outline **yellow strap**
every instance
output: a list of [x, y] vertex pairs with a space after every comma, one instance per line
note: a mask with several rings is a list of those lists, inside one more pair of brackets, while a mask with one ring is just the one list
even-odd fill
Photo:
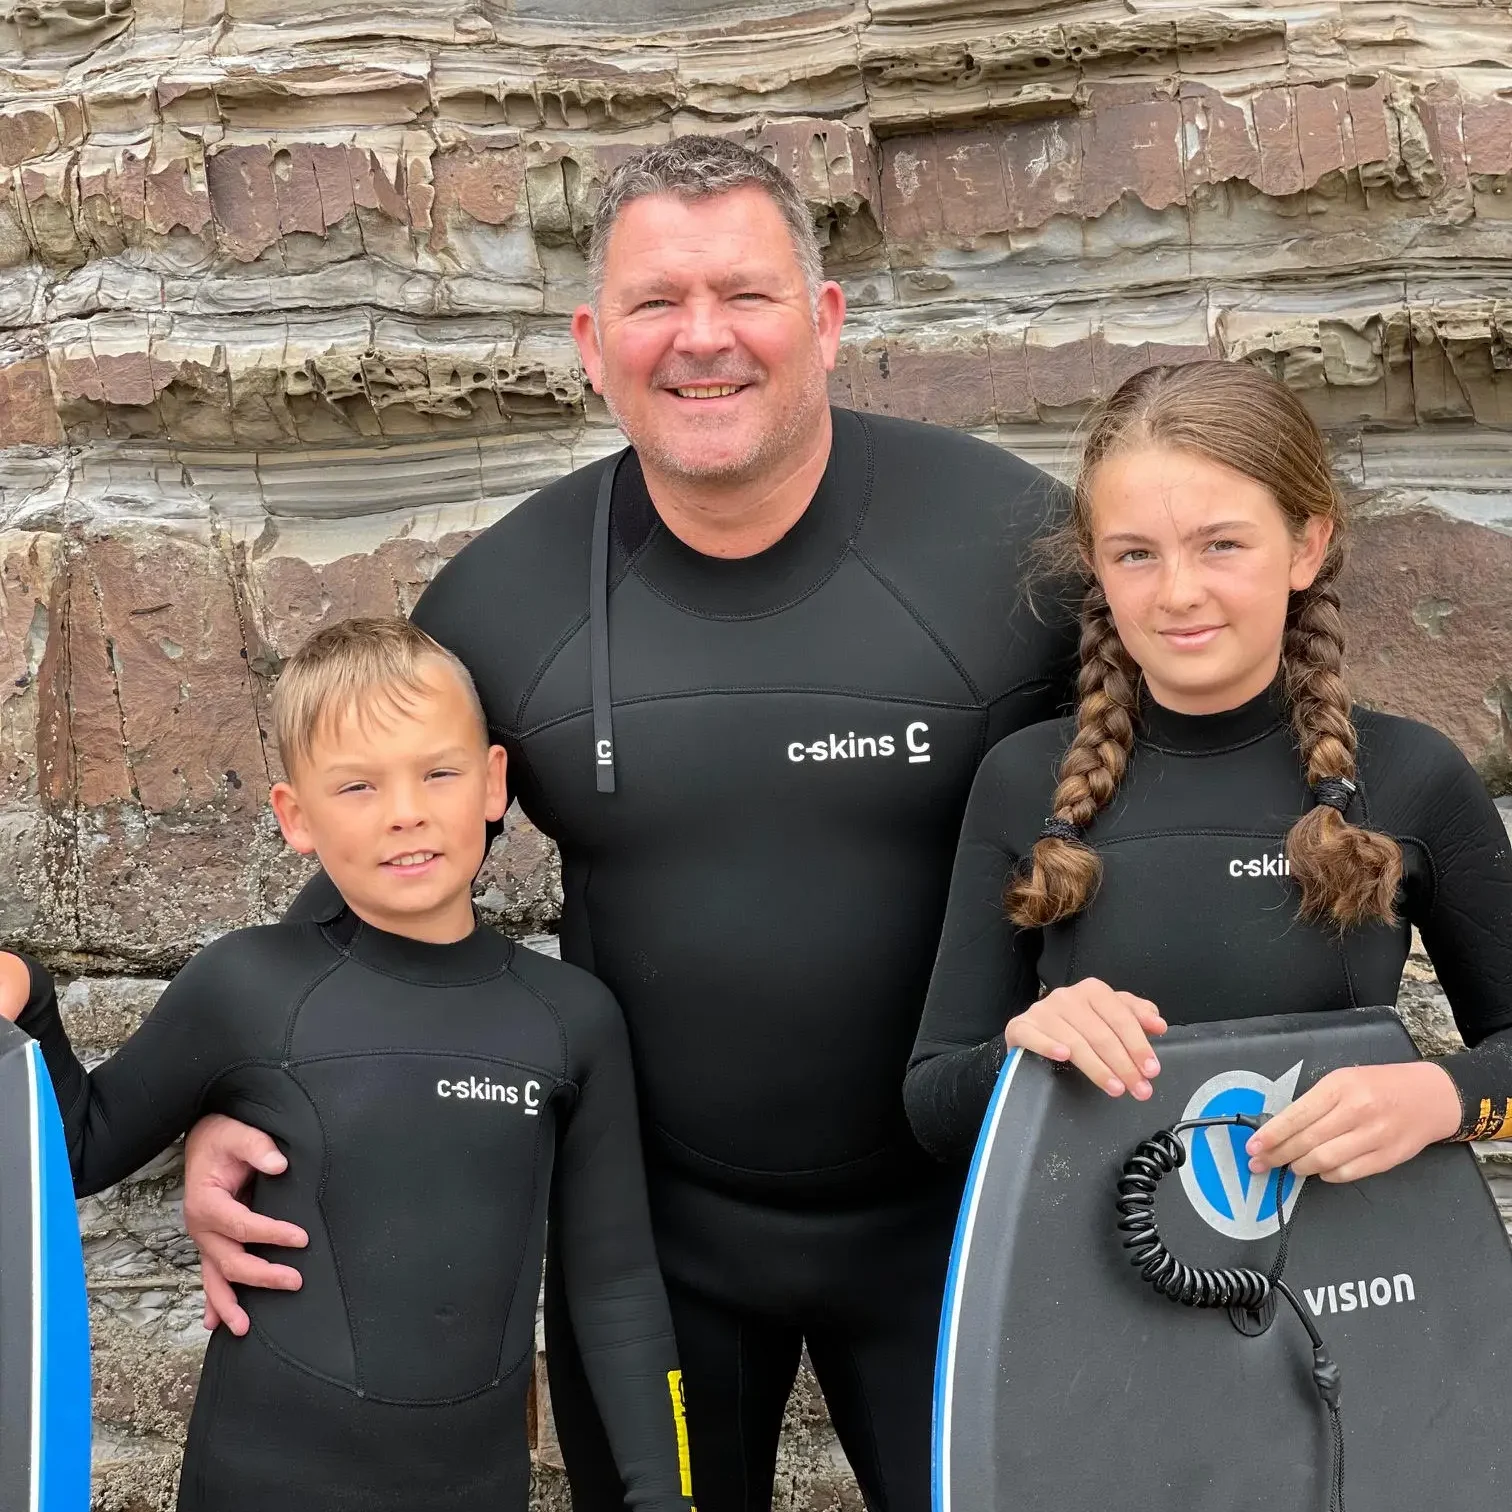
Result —
[[668, 1372], [668, 1378], [678, 1453], [681, 1494], [685, 1497], [692, 1497], [692, 1479], [682, 1370]]

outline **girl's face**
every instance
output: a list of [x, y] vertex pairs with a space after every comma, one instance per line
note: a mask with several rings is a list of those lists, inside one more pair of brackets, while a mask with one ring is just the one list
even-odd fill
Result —
[[1200, 455], [1159, 446], [1110, 457], [1096, 468], [1091, 480], [1092, 569], [1102, 586], [1123, 645], [1141, 668], [1155, 701], [1177, 712], [1203, 714], [1234, 708], [1265, 690], [1278, 671], [1289, 594], [1313, 584], [1332, 533], [1332, 521], [1314, 516], [1295, 534], [1270, 491], [1256, 481]]

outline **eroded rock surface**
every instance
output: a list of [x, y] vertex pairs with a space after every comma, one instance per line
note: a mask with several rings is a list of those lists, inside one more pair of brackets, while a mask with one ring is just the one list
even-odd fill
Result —
[[[449, 556], [533, 489], [619, 444], [577, 363], [565, 319], [585, 293], [585, 236], [605, 174], [634, 146], [695, 128], [732, 135], [779, 161], [801, 184], [853, 309], [832, 390], [840, 403], [959, 426], [1062, 470], [1084, 407], [1142, 365], [1217, 355], [1264, 365], [1304, 396], [1362, 499], [1347, 587], [1359, 698], [1436, 724], [1456, 740], [1496, 792], [1512, 791], [1512, 303], [1512, 105], [1506, 97], [1512, 23], [1504, 9], [1428, 3], [1235, 9], [935, 0], [386, 0], [356, 8], [342, 0], [34, 0], [0, 8], [0, 865], [16, 881], [0, 900], [0, 933], [72, 975], [67, 1009], [85, 1044], [107, 1050], [193, 948], [220, 931], [275, 916], [306, 876], [269, 821], [268, 692], [282, 660], [309, 631], [351, 612], [406, 611]], [[85, 1207], [102, 1365], [98, 1409], [99, 1507], [144, 1512], [166, 1506], [200, 1342], [170, 1163]], [[518, 934], [551, 930], [561, 901], [551, 846], [520, 819], [479, 882], [483, 911]], [[794, 1403], [781, 1483], [792, 1512], [856, 1506], [809, 1386]], [[1419, 962], [1405, 981], [1402, 1008], [1429, 1046], [1446, 1035], [1442, 1000]], [[545, 1507], [565, 1497], [543, 1425], [537, 1490]]]

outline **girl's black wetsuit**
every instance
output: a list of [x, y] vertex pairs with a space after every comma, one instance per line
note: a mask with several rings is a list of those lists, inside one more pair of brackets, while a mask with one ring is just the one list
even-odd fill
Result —
[[569, 1305], [590, 1380], [633, 1506], [646, 1512], [689, 1512], [680, 1374], [649, 1224], [626, 1032], [614, 998], [588, 974], [520, 948], [484, 927], [457, 944], [433, 945], [375, 930], [337, 906], [325, 920], [237, 931], [208, 946], [174, 979], [141, 1029], [92, 1075], [73, 1056], [48, 975], [32, 962], [32, 996], [18, 1023], [39, 1041], [58, 1094], [77, 1190], [84, 1195], [117, 1181], [157, 1154], [204, 1112], [222, 1111], [269, 1132], [289, 1158], [288, 1174], [255, 1186], [252, 1207], [305, 1228], [310, 1247], [277, 1257], [303, 1273], [302, 1290], [244, 1292], [252, 1329], [243, 1339], [216, 1330], [193, 1411], [179, 1497], [180, 1512], [525, 1512], [530, 1481], [525, 1414], [548, 1201]]
[[904, 1091], [908, 1114], [921, 1143], [944, 1159], [970, 1152], [1005, 1055], [1004, 1025], [1046, 990], [1091, 977], [1153, 1001], [1172, 1023], [1393, 1003], [1415, 925], [1431, 957], [1470, 1051], [1443, 1058], [1462, 1098], [1462, 1138], [1512, 1137], [1512, 862], [1507, 831], [1480, 781], [1456, 748], [1431, 728], [1408, 720], [1356, 709], [1359, 790], [1347, 811], [1350, 820], [1398, 839], [1405, 867], [1396, 928], [1376, 924], [1344, 932], [1301, 922], [1284, 855], [1284, 835], [1310, 802], [1301, 761], [1279, 698], [1271, 691], [1235, 710], [1211, 716], [1183, 716], [1145, 701], [1132, 761], [1114, 799], [1087, 831], [1105, 869], [1100, 889], [1084, 911], [1044, 930], [1015, 928], [1003, 914], [1003, 886], [1039, 835], [1074, 726], [1064, 720], [1010, 735], [989, 754], [976, 777], [955, 866], [942, 941]]

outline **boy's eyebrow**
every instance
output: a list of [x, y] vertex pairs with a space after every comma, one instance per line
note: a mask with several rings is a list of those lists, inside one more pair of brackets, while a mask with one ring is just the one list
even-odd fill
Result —
[[[428, 766], [442, 764], [467, 756], [470, 748], [462, 744], [454, 744], [435, 751], [422, 753], [418, 760], [419, 764]], [[353, 760], [337, 760], [326, 764], [326, 770], [330, 773], [359, 773], [369, 769], [367, 764]]]

